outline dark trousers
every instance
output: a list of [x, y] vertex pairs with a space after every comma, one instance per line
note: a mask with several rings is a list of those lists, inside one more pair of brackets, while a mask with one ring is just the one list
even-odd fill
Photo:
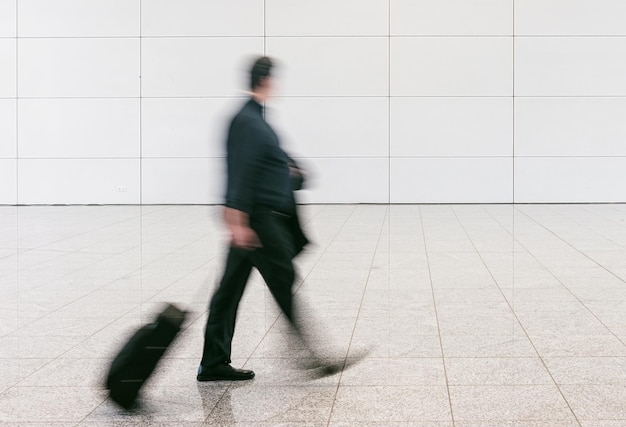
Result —
[[297, 236], [294, 242], [293, 218], [267, 210], [253, 213], [250, 218], [250, 225], [260, 238], [262, 248], [251, 251], [230, 247], [223, 277], [210, 302], [208, 319], [205, 331], [204, 349], [201, 364], [206, 367], [226, 362], [231, 363], [231, 348], [238, 307], [253, 266], [257, 268], [283, 313], [294, 327], [292, 287], [295, 277], [292, 261], [299, 250]]

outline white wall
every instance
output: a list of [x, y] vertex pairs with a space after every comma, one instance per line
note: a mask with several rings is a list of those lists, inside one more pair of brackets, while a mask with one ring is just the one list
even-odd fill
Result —
[[622, 0], [515, 0], [515, 27], [517, 36], [515, 44], [515, 201], [528, 202], [574, 201], [579, 202], [626, 201], [626, 37], [626, 2]]
[[43, 0], [0, 0], [0, 204], [81, 203], [220, 203], [222, 196], [224, 168], [222, 144], [227, 117], [242, 102], [246, 62], [251, 56], [265, 53], [281, 61], [279, 94], [267, 112], [288, 149], [312, 170], [312, 186], [301, 197], [304, 202], [549, 202], [626, 201], [626, 2], [620, 0]]

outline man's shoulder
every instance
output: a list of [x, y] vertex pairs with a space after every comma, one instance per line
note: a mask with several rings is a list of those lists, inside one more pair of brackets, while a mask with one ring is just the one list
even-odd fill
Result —
[[231, 124], [243, 126], [247, 125], [252, 126], [262, 122], [262, 118], [254, 109], [250, 107], [249, 103], [246, 103], [235, 113], [231, 120]]

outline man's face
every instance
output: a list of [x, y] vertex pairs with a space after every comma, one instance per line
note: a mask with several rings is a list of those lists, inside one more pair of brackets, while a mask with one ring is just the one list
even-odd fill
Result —
[[275, 90], [275, 81], [273, 77], [266, 77], [264, 80], [264, 85], [266, 92], [266, 96], [271, 98], [274, 94]]

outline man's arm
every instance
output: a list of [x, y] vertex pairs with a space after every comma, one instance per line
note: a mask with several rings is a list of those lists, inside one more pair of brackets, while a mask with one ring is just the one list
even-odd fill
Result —
[[291, 187], [292, 191], [296, 190], [300, 190], [303, 188], [306, 177], [306, 173], [299, 165], [295, 160], [288, 156], [288, 160], [290, 175]]
[[253, 205], [256, 177], [257, 165], [260, 156], [259, 147], [253, 139], [253, 129], [244, 125], [235, 130], [236, 144], [228, 149], [233, 149], [234, 163], [229, 166], [228, 188], [224, 213], [224, 219], [231, 234], [231, 244], [236, 247], [249, 250], [261, 247], [259, 239], [255, 232], [249, 227], [249, 213]]
[[262, 246], [257, 234], [249, 227], [249, 217], [247, 213], [230, 207], [225, 207], [224, 212], [224, 218], [231, 234], [231, 244], [236, 247], [249, 250], [253, 250]]

